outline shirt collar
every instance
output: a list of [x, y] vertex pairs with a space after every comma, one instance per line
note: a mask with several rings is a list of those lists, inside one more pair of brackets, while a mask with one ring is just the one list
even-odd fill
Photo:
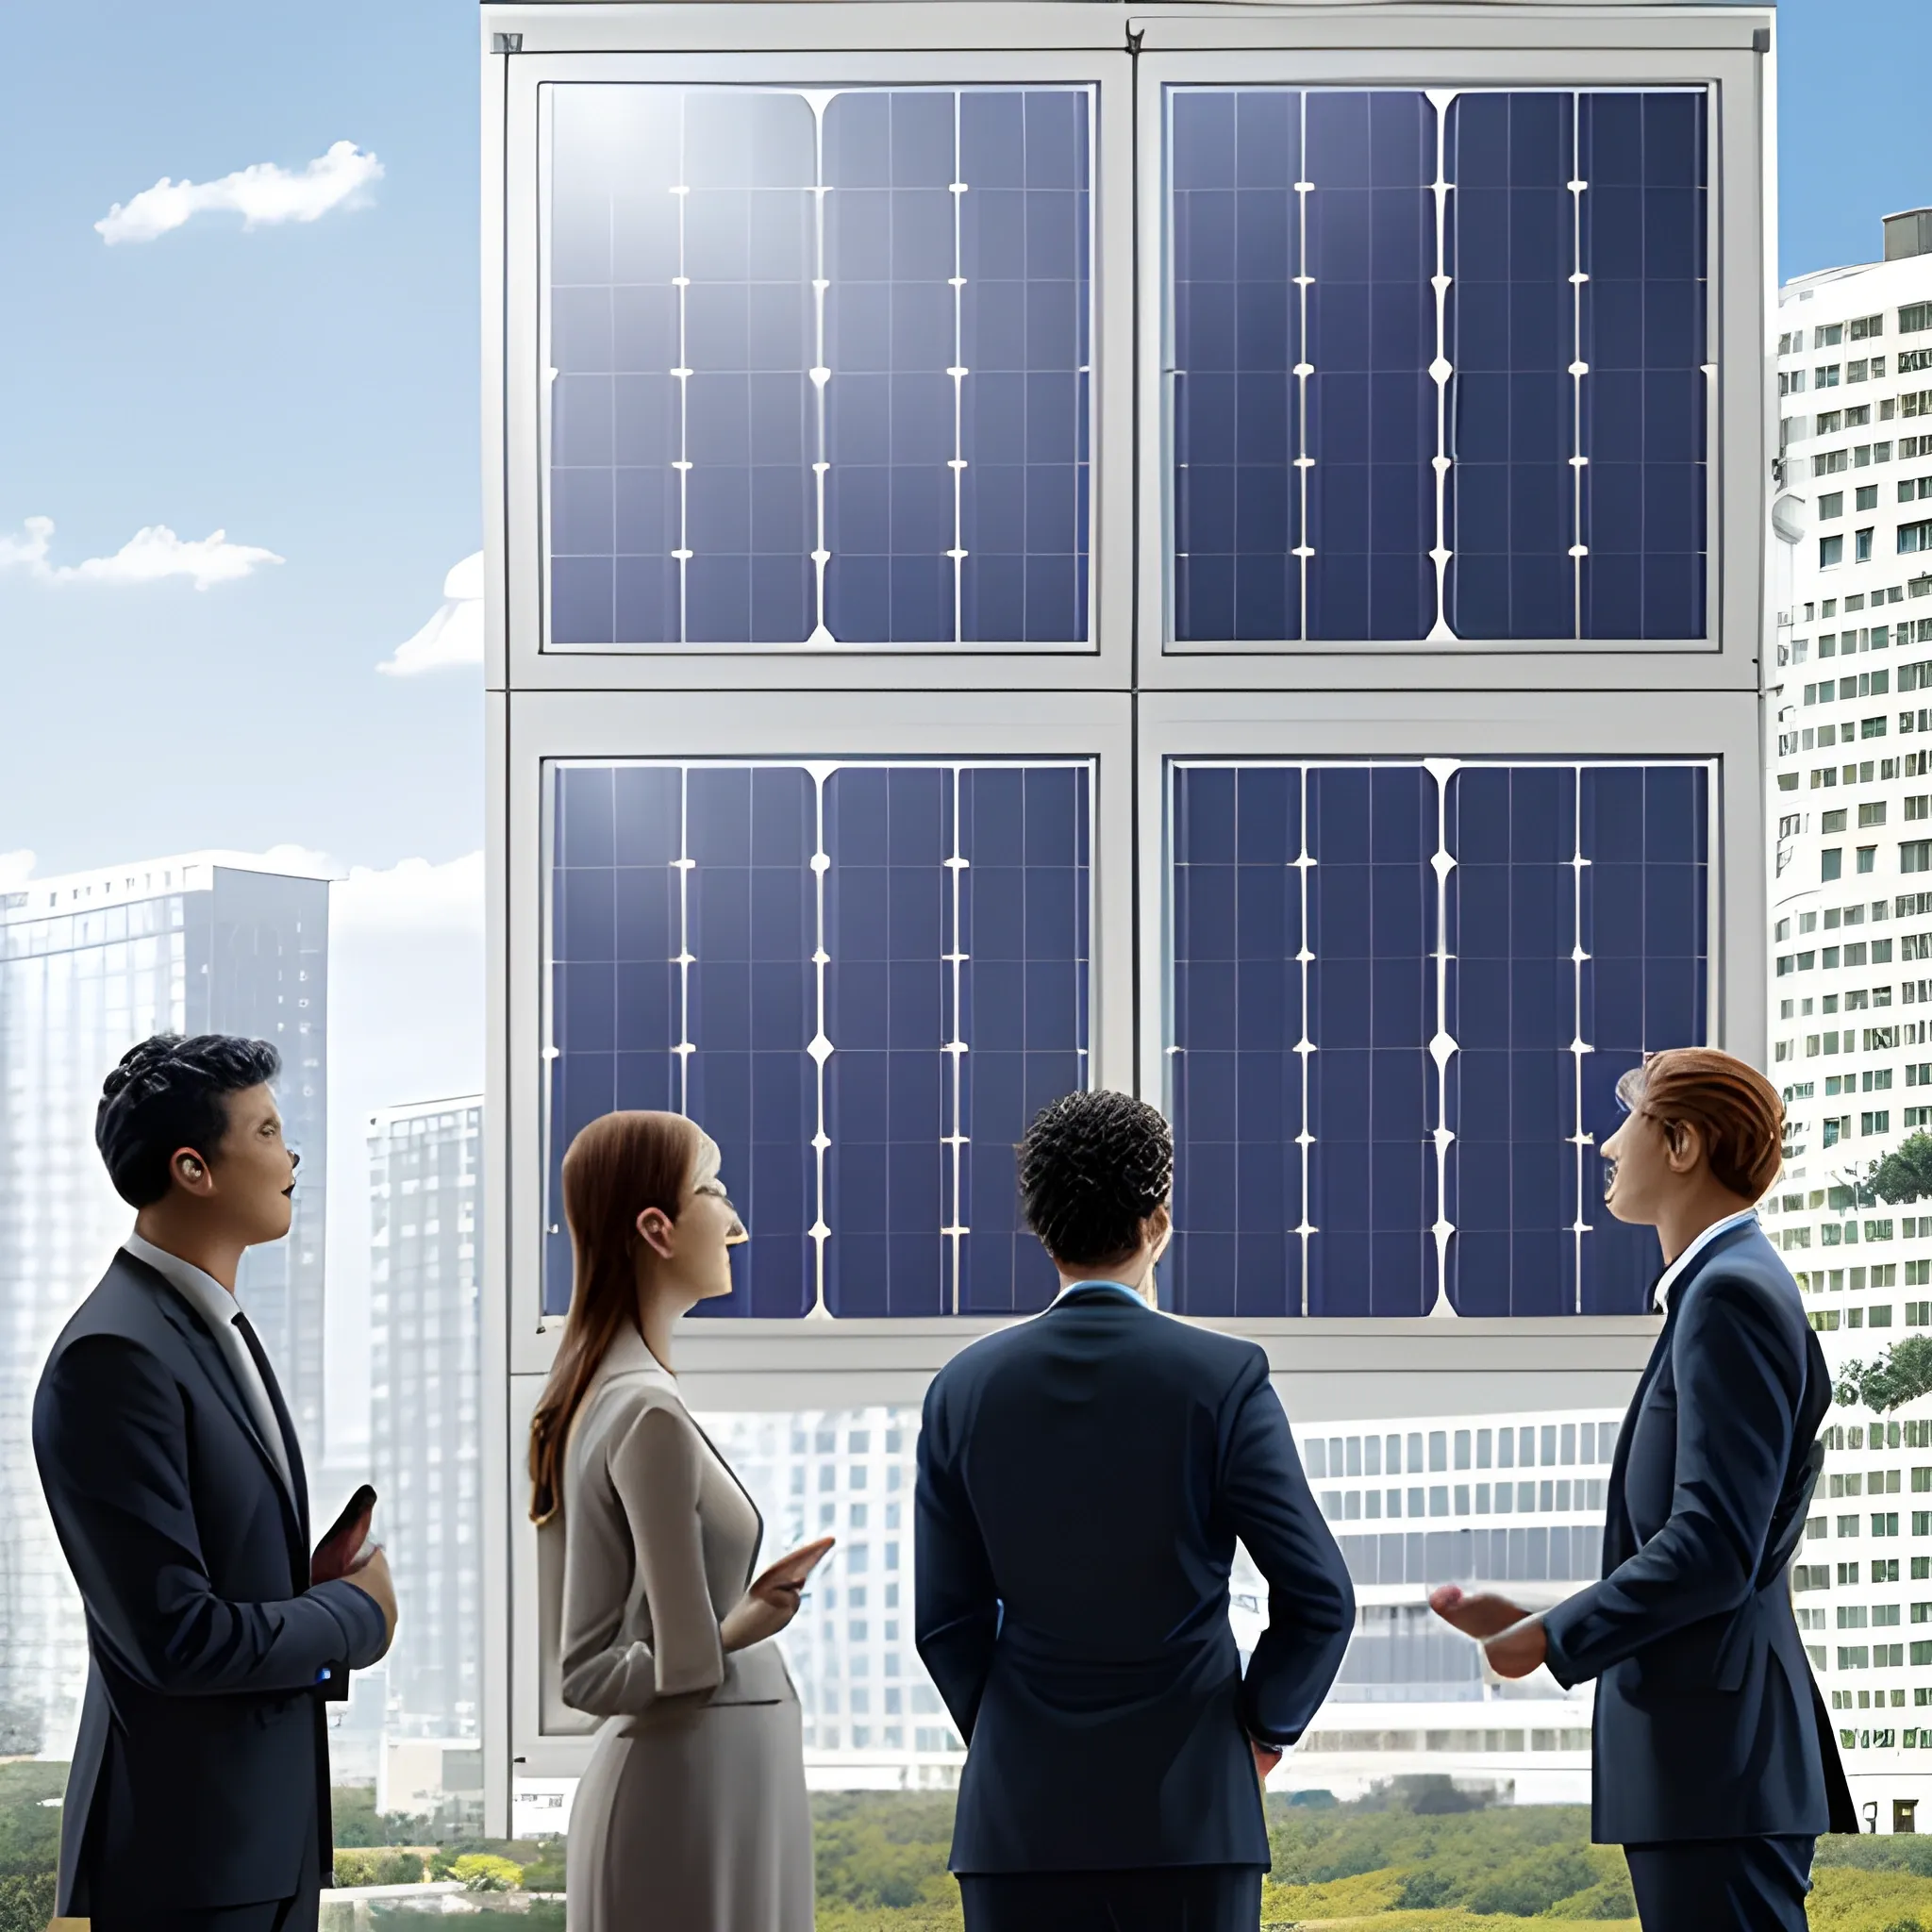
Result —
[[1139, 1291], [1122, 1283], [1095, 1279], [1071, 1283], [1060, 1291], [1050, 1307], [1056, 1307], [1072, 1295], [1098, 1289], [1104, 1289], [1142, 1307], [1148, 1307]]
[[233, 1324], [240, 1306], [235, 1296], [205, 1271], [130, 1231], [123, 1242], [124, 1251], [157, 1271], [216, 1330]]
[[1657, 1284], [1654, 1295], [1655, 1305], [1659, 1310], [1668, 1311], [1668, 1300], [1671, 1290], [1689, 1264], [1702, 1250], [1722, 1234], [1749, 1224], [1757, 1224], [1757, 1210], [1755, 1206], [1712, 1224], [1696, 1236], [1666, 1269]]

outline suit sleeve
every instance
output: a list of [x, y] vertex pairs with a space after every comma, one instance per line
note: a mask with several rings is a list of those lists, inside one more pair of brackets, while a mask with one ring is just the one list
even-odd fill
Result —
[[1659, 1532], [1608, 1575], [1543, 1615], [1550, 1673], [1566, 1687], [1598, 1675], [1648, 1645], [1697, 1622], [1736, 1609], [1753, 1591], [1793, 1446], [1799, 1371], [1772, 1307], [1736, 1274], [1706, 1274], [1682, 1311], [1671, 1356], [1677, 1398], [1677, 1430], [1672, 1514]]
[[75, 1339], [50, 1364], [36, 1397], [33, 1432], [37, 1462], [59, 1538], [100, 1641], [127, 1674], [154, 1693], [185, 1697], [298, 1691], [378, 1659], [388, 1645], [380, 1610], [367, 1594], [348, 1582], [332, 1582], [278, 1602], [236, 1602], [213, 1590], [201, 1549], [186, 1455], [186, 1413], [175, 1381], [153, 1355], [126, 1337], [96, 1335]]
[[724, 1681], [725, 1666], [720, 1624], [710, 1597], [698, 1507], [702, 1467], [699, 1441], [692, 1426], [666, 1407], [652, 1406], [643, 1410], [609, 1449], [608, 1464], [614, 1491], [625, 1513], [650, 1617], [652, 1641], [608, 1644], [582, 1657], [566, 1657], [561, 1694], [571, 1707], [595, 1715], [640, 1714], [663, 1697], [714, 1690]]
[[1223, 1469], [1221, 1507], [1269, 1585], [1268, 1624], [1250, 1658], [1242, 1687], [1242, 1723], [1255, 1740], [1283, 1749], [1297, 1741], [1331, 1687], [1353, 1630], [1356, 1602], [1345, 1562], [1309, 1491], [1285, 1412], [1268, 1379], [1265, 1358], [1257, 1349], [1230, 1393], [1231, 1417]]
[[915, 1642], [919, 1655], [952, 1716], [960, 1737], [970, 1742], [993, 1656], [1001, 1612], [990, 1559], [958, 1467], [946, 1414], [945, 1376], [941, 1374], [927, 1391], [919, 1442], [915, 1507]]

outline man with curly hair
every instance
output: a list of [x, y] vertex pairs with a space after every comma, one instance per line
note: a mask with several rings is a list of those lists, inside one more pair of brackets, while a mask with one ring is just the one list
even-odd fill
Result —
[[[1023, 1214], [1058, 1270], [1062, 1291], [1045, 1313], [966, 1348], [933, 1381], [924, 1407], [917, 1491], [916, 1644], [968, 1747], [951, 1853], [969, 1932], [1254, 1932], [1269, 1853], [1258, 1784], [1309, 1722], [1338, 1671], [1355, 1619], [1349, 1574], [1310, 1493], [1261, 1348], [1158, 1312], [1153, 1272], [1169, 1238], [1173, 1138], [1158, 1110], [1118, 1091], [1070, 1094], [1040, 1112], [1018, 1151]], [[1243, 1673], [1227, 1619], [1229, 1573], [1238, 1537], [1270, 1583], [1269, 1624]]]

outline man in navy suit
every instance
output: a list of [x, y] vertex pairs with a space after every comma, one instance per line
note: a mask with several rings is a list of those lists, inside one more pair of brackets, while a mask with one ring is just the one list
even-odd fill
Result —
[[289, 1234], [295, 1168], [269, 1084], [279, 1069], [273, 1045], [221, 1036], [157, 1037], [131, 1050], [108, 1078], [96, 1120], [96, 1141], [117, 1191], [137, 1211], [134, 1232], [56, 1341], [36, 1394], [32, 1438], [46, 1499], [85, 1608], [91, 1665], [63, 1815], [58, 1912], [92, 1917], [93, 1932], [301, 1932], [317, 1924], [320, 1888], [331, 1864], [325, 1696], [386, 1651], [396, 1621], [393, 1592], [380, 1550], [352, 1572], [309, 1550], [306, 1482], [298, 1441], [267, 1356], [233, 1294], [244, 1249]]
[[[1303, 1732], [1335, 1676], [1355, 1622], [1351, 1579], [1312, 1498], [1260, 1348], [1156, 1312], [1152, 1272], [1168, 1238], [1172, 1137], [1158, 1111], [1118, 1092], [1072, 1094], [1041, 1112], [1019, 1150], [1023, 1212], [1058, 1268], [1063, 1291], [1044, 1314], [968, 1347], [933, 1380], [924, 1407], [917, 1491], [916, 1644], [969, 1749], [951, 1848], [970, 1932], [1255, 1932], [1269, 1854], [1258, 1782]], [[1270, 1583], [1270, 1620], [1243, 1674], [1228, 1620], [1228, 1575], [1238, 1537]]]
[[1430, 1599], [1441, 1615], [1480, 1640], [1499, 1674], [1520, 1678], [1543, 1664], [1564, 1687], [1594, 1677], [1593, 1837], [1624, 1845], [1644, 1932], [1802, 1932], [1815, 1836], [1858, 1828], [1830, 1724], [1794, 1624], [1787, 1578], [1820, 1462], [1815, 1440], [1832, 1401], [1831, 1377], [1791, 1277], [1757, 1225], [1754, 1206], [1780, 1171], [1783, 1107], [1759, 1072], [1721, 1051], [1697, 1048], [1655, 1054], [1618, 1085], [1628, 1117], [1606, 1144], [1608, 1208], [1620, 1220], [1657, 1226], [1667, 1265], [1655, 1293], [1666, 1319], [1619, 1437], [1608, 1483], [1602, 1579], [1536, 1618], [1499, 1597], [1440, 1587]]

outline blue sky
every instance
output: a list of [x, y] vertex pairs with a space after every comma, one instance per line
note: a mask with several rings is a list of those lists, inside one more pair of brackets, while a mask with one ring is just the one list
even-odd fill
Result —
[[[42, 874], [168, 850], [295, 842], [361, 866], [453, 858], [480, 844], [480, 698], [473, 671], [385, 678], [374, 669], [437, 609], [444, 573], [480, 541], [476, 344], [476, 15], [466, 0], [343, 0], [325, 10], [196, 0], [187, 9], [78, 1], [9, 18], [9, 108], [0, 122], [0, 166], [19, 185], [0, 221], [0, 540], [51, 517], [50, 566], [111, 556], [147, 525], [269, 550], [285, 560], [199, 591], [180, 578], [144, 585], [46, 581], [23, 567], [0, 572], [0, 644], [9, 712], [0, 766], [0, 851], [32, 849]], [[1781, 269], [1786, 275], [1875, 255], [1880, 213], [1932, 197], [1918, 61], [1924, 0], [1792, 0], [1781, 19]], [[384, 171], [359, 208], [246, 231], [234, 214], [203, 214], [152, 242], [108, 246], [92, 225], [162, 176], [207, 182], [256, 162], [297, 170], [344, 140], [378, 158]]]

